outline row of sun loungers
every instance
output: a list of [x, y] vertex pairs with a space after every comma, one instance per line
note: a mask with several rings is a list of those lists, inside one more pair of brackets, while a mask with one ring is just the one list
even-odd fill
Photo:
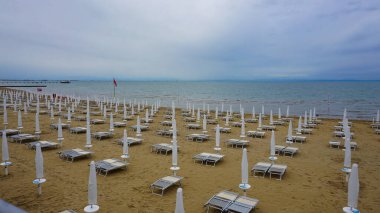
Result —
[[32, 149], [36, 149], [36, 145], [39, 144], [40, 144], [42, 150], [50, 149], [54, 149], [59, 148], [59, 144], [55, 142], [45, 141], [37, 141], [35, 142], [31, 142], [26, 144], [27, 148]]
[[[344, 147], [344, 142], [343, 144], [339, 141], [330, 141], [329, 144], [330, 148], [339, 148]], [[351, 140], [350, 145], [351, 149], [356, 150], [358, 147], [357, 142], [352, 142]]]
[[[156, 152], [156, 154], [161, 153], [159, 154], [164, 153], [165, 153], [166, 156], [170, 151], [171, 153], [173, 149], [173, 145], [171, 144], [163, 143], [159, 143], [161, 144], [156, 144], [152, 145], [151, 151], [154, 152]], [[177, 148], [179, 148], [178, 146]]]
[[214, 165], [215, 166], [217, 162], [221, 161], [224, 157], [224, 155], [218, 154], [205, 153], [201, 153], [194, 156], [193, 157], [194, 163], [198, 162], [202, 164], [202, 165], [204, 164], [208, 165], [209, 163]]
[[236, 193], [228, 191], [222, 191], [210, 198], [204, 206], [207, 208], [207, 212], [209, 212], [210, 208], [213, 209], [217, 210], [221, 212], [229, 212], [244, 213], [248, 213], [255, 209], [259, 201], [259, 200], [240, 195]]
[[22, 143], [31, 142], [36, 141], [40, 139], [40, 136], [39, 135], [25, 134], [17, 134], [19, 135], [14, 135], [10, 136], [10, 140], [11, 142]]
[[285, 174], [287, 167], [286, 165], [277, 164], [273, 164], [264, 162], [260, 162], [255, 164], [251, 171], [252, 175], [256, 176], [256, 174], [262, 174], [262, 175], [264, 178], [266, 174], [269, 174], [269, 177], [272, 178], [272, 175], [276, 175], [279, 176], [278, 180], [282, 180], [282, 176]]
[[295, 147], [286, 146], [276, 145], [275, 148], [275, 153], [279, 155], [282, 154], [285, 156], [285, 155], [289, 155], [289, 156], [293, 157], [294, 154], [298, 153], [298, 151], [299, 149]]
[[210, 138], [210, 136], [205, 134], [189, 134], [191, 135], [187, 135], [186, 138], [188, 140], [199, 142], [203, 142], [209, 140]]
[[264, 138], [265, 136], [265, 132], [259, 131], [247, 131], [247, 136], [249, 137], [260, 138]]
[[234, 147], [235, 146], [237, 148], [239, 146], [243, 148], [249, 145], [249, 141], [248, 140], [236, 139], [227, 139], [229, 140], [225, 141], [226, 146], [230, 146]]

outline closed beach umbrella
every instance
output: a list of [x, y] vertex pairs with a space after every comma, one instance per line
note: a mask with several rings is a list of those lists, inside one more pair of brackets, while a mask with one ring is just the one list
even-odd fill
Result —
[[305, 111], [304, 121], [304, 125], [307, 125], [308, 119], [307, 111]]
[[261, 128], [262, 126], [262, 115], [263, 114], [259, 113], [259, 119], [258, 124], [258, 128]]
[[44, 175], [44, 171], [43, 158], [40, 144], [38, 142], [36, 145], [36, 146], [35, 165], [36, 163], [36, 178], [39, 179], [43, 179]]
[[289, 117], [289, 106], [287, 106], [286, 115], [286, 117]]
[[247, 190], [251, 187], [248, 183], [248, 164], [247, 153], [247, 149], [245, 148], [243, 149], [242, 160], [241, 167], [242, 177], [242, 181], [240, 185], [239, 183], [239, 188], [243, 190], [244, 192], [244, 196], [246, 196], [246, 190]]
[[215, 119], [218, 119], [218, 115], [219, 111], [218, 113], [218, 107], [216, 107], [215, 112]]
[[6, 162], [9, 161], [9, 157], [8, 144], [6, 135], [6, 131], [4, 130], [3, 129], [2, 136], [2, 162]]
[[124, 100], [123, 113], [123, 119], [126, 120], [127, 116], [127, 112], [125, 102]]
[[302, 129], [302, 116], [299, 117], [297, 132], [300, 133], [301, 133]]
[[59, 118], [58, 123], [58, 140], [61, 144], [62, 146], [62, 140], [64, 139], [63, 136], [62, 127], [61, 118]]
[[350, 168], [351, 166], [351, 153], [350, 136], [350, 131], [348, 127], [345, 131], [345, 150], [344, 163], [344, 167], [346, 168]]
[[281, 117], [281, 108], [279, 108], [278, 111], [278, 118], [280, 121]]
[[204, 114], [203, 119], [203, 131], [206, 132], [207, 132], [207, 119], [206, 114]]
[[270, 112], [270, 125], [274, 124], [273, 123], [273, 118], [272, 109]]
[[146, 124], [149, 123], [149, 109], [146, 109], [145, 118], [145, 122]]
[[380, 110], [377, 111], [376, 122], [379, 123], [380, 121]]
[[4, 100], [3, 103], [3, 123], [5, 126], [5, 130], [8, 123], [7, 108], [6, 97], [8, 96], [5, 96], [3, 100]]
[[313, 120], [312, 114], [312, 110], [310, 108], [309, 117], [309, 122], [312, 123], [312, 118]]
[[96, 212], [98, 211], [100, 207], [97, 204], [97, 182], [96, 175], [95, 162], [93, 161], [91, 161], [90, 165], [90, 169], [88, 187], [88, 207], [87, 205], [84, 209], [85, 212]]
[[197, 112], [197, 116], [196, 121], [199, 122], [200, 122], [200, 109], [198, 108]]
[[106, 120], [107, 116], [107, 107], [105, 104], [103, 110], [104, 111], [103, 114], [103, 119]]
[[265, 109], [263, 104], [262, 107], [261, 113], [264, 117], [265, 113]]
[[24, 114], [27, 114], [27, 104], [28, 103], [24, 102], [24, 109], [23, 107], [24, 111]]
[[127, 131], [128, 130], [124, 129], [123, 140], [123, 153], [122, 158], [128, 158], [129, 156], [129, 147], [128, 142]]
[[275, 134], [273, 130], [272, 131], [270, 146], [270, 156], [275, 156]]
[[39, 121], [39, 113], [36, 113], [35, 118], [35, 134], [41, 134], [40, 126]]
[[350, 208], [351, 212], [355, 212], [355, 210], [357, 211], [358, 202], [359, 190], [359, 181], [358, 170], [358, 166], [357, 164], [353, 164], [351, 173], [348, 184], [348, 207]]
[[347, 117], [347, 111], [345, 107], [343, 114], [343, 118], [342, 121], [344, 121]]
[[216, 128], [216, 134], [215, 139], [216, 145], [214, 149], [218, 152], [220, 151], [220, 128], [219, 123]]
[[19, 129], [19, 130], [23, 128], [22, 119], [22, 115], [20, 110], [18, 110], [18, 125], [17, 129]]
[[228, 111], [227, 109], [226, 118], [225, 126], [229, 126], [229, 118]]
[[140, 118], [138, 115], [137, 120], [136, 134], [139, 138], [141, 135], [141, 127]]
[[86, 143], [85, 147], [87, 148], [91, 148], [92, 147], [91, 140], [91, 132], [90, 123], [87, 123], [86, 126]]
[[114, 124], [113, 119], [113, 115], [114, 114], [110, 113], [110, 127], [109, 131], [112, 132], [114, 131]]
[[313, 118], [316, 119], [316, 108], [314, 106], [313, 111]]
[[54, 109], [53, 105], [50, 109], [50, 119], [53, 120], [54, 120], [54, 112], [53, 107]]
[[293, 141], [292, 136], [292, 120], [289, 121], [288, 131], [287, 138], [287, 142], [292, 142]]
[[252, 110], [252, 119], [255, 119], [255, 107], [253, 105]]
[[244, 118], [242, 118], [241, 125], [241, 130], [240, 137], [243, 138], [245, 137], [245, 122]]
[[178, 188], [177, 191], [176, 200], [176, 204], [175, 213], [185, 213], [184, 209], [183, 200], [182, 188]]
[[176, 126], [176, 122], [175, 118], [172, 122], [172, 126], [173, 136], [172, 135], [174, 141], [175, 140], [177, 139], [177, 131]]
[[71, 123], [71, 109], [72, 108], [68, 107], [67, 121], [69, 123]]
[[179, 167], [178, 166], [178, 159], [177, 154], [178, 150], [176, 137], [174, 137], [174, 133], [175, 133], [177, 132], [173, 132], [172, 149], [172, 167], [170, 168], [173, 172], [173, 175], [176, 176], [176, 171], [177, 171], [181, 168]]

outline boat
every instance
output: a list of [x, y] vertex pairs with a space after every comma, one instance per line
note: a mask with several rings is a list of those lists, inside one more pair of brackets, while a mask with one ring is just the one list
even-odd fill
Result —
[[71, 81], [69, 80], [61, 80], [60, 83], [71, 83]]

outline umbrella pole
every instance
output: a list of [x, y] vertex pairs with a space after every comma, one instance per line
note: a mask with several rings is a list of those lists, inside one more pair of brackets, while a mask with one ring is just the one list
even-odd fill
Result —
[[5, 166], [4, 169], [4, 173], [6, 177], [8, 174], [8, 166]]
[[42, 188], [41, 184], [38, 184], [38, 195], [41, 195], [42, 193]]

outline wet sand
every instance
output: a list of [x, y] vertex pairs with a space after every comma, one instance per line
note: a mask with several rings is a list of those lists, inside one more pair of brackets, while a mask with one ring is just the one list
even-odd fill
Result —
[[[347, 205], [347, 187], [344, 174], [339, 170], [343, 167], [344, 151], [337, 149], [329, 148], [328, 143], [332, 138], [333, 127], [339, 120], [323, 119], [323, 123], [314, 130], [312, 135], [307, 135], [307, 142], [303, 144], [294, 143], [301, 151], [293, 157], [278, 156], [277, 164], [286, 164], [288, 168], [281, 182], [273, 179], [249, 176], [249, 183], [253, 186], [246, 195], [260, 200], [256, 212], [342, 212], [342, 207]], [[122, 153], [122, 146], [118, 145], [114, 140], [122, 137], [123, 128], [115, 128], [115, 138], [99, 141], [92, 139], [94, 153], [90, 159], [79, 160], [72, 163], [59, 159], [57, 152], [74, 148], [85, 148], [86, 134], [70, 134], [68, 130], [63, 131], [64, 136], [63, 147], [58, 149], [43, 151], [46, 182], [43, 186], [42, 196], [37, 196], [36, 186], [31, 183], [35, 178], [34, 152], [21, 144], [9, 143], [10, 157], [13, 164], [10, 168], [10, 175], [5, 177], [1, 170], [0, 185], [0, 197], [5, 200], [29, 212], [57, 212], [67, 209], [72, 209], [78, 212], [82, 212], [87, 203], [87, 187], [90, 161], [102, 160], [108, 158], [119, 158]], [[106, 177], [97, 175], [100, 212], [173, 212], [175, 208], [176, 187], [169, 188], [162, 197], [152, 194], [149, 187], [155, 180], [171, 174], [171, 155], [159, 155], [151, 152], [151, 145], [159, 143], [170, 143], [170, 138], [156, 135], [156, 130], [166, 128], [158, 124], [164, 120], [163, 116], [166, 109], [161, 108], [147, 132], [143, 132], [143, 144], [131, 146], [129, 150], [130, 156], [128, 170], [111, 173]], [[238, 187], [241, 180], [241, 164], [242, 148], [225, 147], [224, 141], [231, 138], [239, 138], [240, 128], [232, 126], [232, 133], [221, 135], [222, 154], [226, 157], [214, 167], [194, 163], [191, 156], [203, 152], [214, 152], [215, 140], [214, 125], [207, 125], [208, 132], [212, 137], [211, 141], [201, 143], [186, 141], [185, 136], [190, 133], [201, 133], [202, 130], [189, 130], [184, 127], [185, 123], [177, 110], [177, 128], [179, 132], [178, 142], [179, 148], [178, 161], [181, 168], [177, 174], [184, 177], [182, 182], [186, 212], [204, 212], [203, 204], [215, 194], [222, 190], [229, 190], [243, 194]], [[380, 190], [378, 182], [380, 175], [380, 135], [376, 135], [369, 126], [370, 122], [362, 121], [353, 121], [354, 141], [358, 143], [359, 148], [352, 152], [352, 163], [359, 163], [360, 190], [359, 209], [363, 212], [376, 212], [380, 207]], [[270, 132], [267, 132], [265, 138], [248, 138], [251, 142], [248, 148], [248, 160], [250, 169], [259, 161], [268, 162], [270, 137]], [[57, 131], [49, 129], [50, 121], [49, 115], [40, 115], [40, 122], [42, 131], [41, 140], [57, 141]], [[23, 116], [23, 133], [33, 133], [35, 124], [33, 112]], [[286, 125], [277, 127], [275, 144], [284, 145], [288, 127]], [[9, 128], [17, 128], [17, 113], [8, 107]], [[109, 131], [109, 120], [104, 125], [92, 125], [91, 131]], [[257, 129], [257, 124], [247, 123], [246, 131]], [[72, 121], [71, 126], [85, 126], [85, 121]], [[127, 121], [128, 126], [136, 125], [136, 116], [133, 121]], [[113, 121], [122, 121], [120, 113]], [[128, 135], [134, 137], [135, 133], [128, 129]], [[101, 116], [91, 116], [91, 118], [101, 118]], [[220, 125], [224, 126], [224, 122], [219, 120]], [[297, 120], [292, 124], [295, 129]], [[267, 124], [269, 120], [264, 120], [263, 124]], [[246, 114], [246, 119], [252, 116]], [[55, 117], [55, 123], [59, 118]]]

